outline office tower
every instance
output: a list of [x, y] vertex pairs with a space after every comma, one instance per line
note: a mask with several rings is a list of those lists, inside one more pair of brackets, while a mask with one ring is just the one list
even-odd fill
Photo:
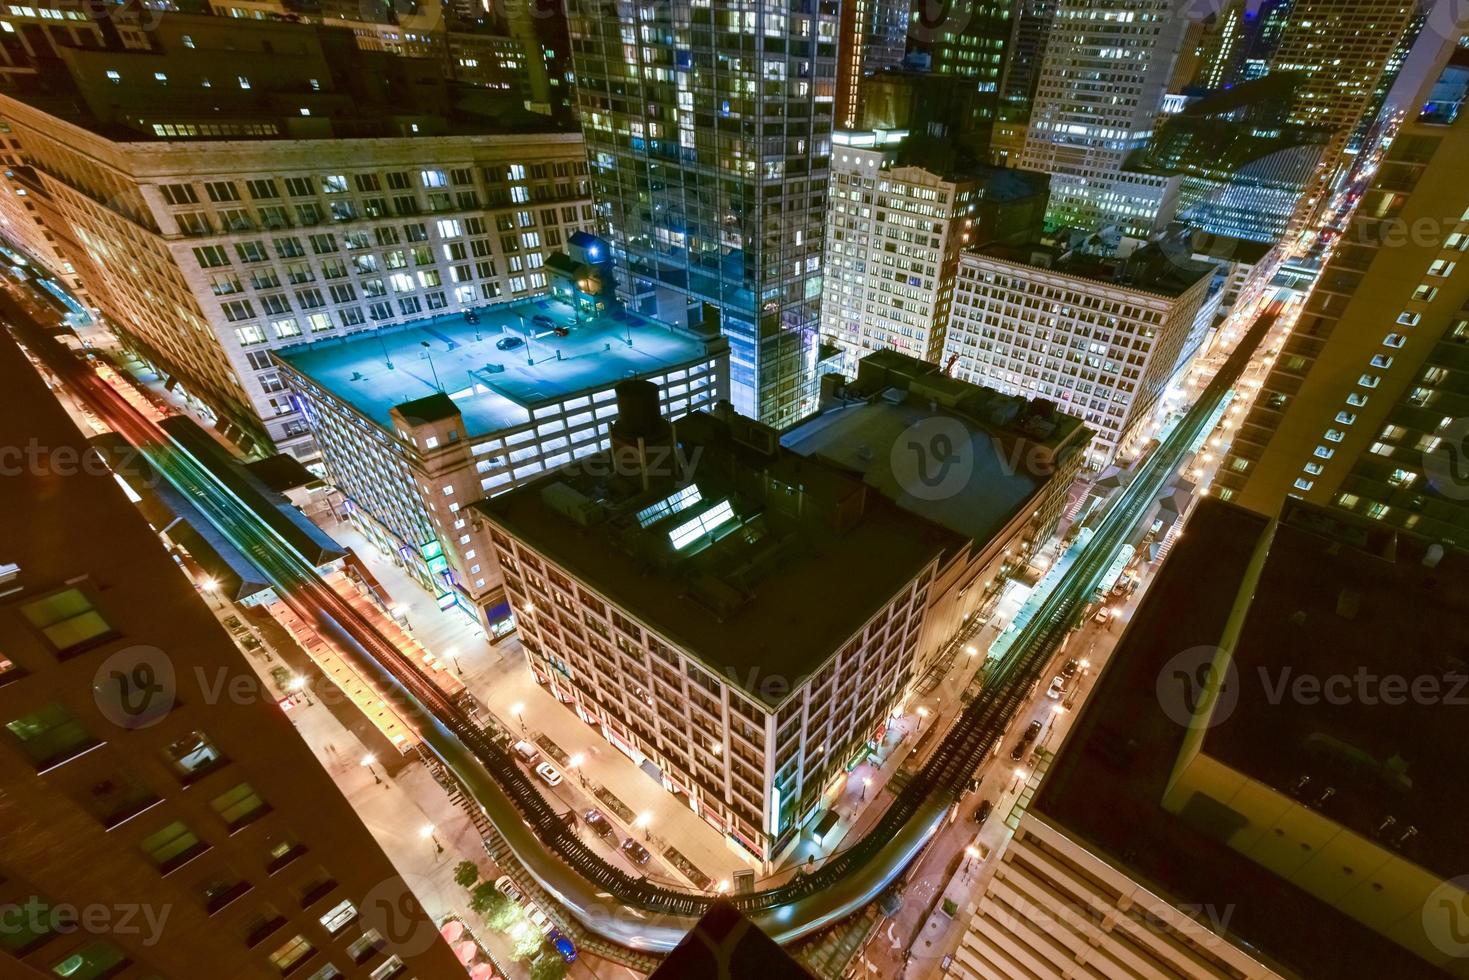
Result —
[[1006, 75], [1007, 50], [1013, 30], [1012, 19], [1014, 4], [1009, 0], [957, 0], [953, 4], [915, 5], [912, 23], [913, 48], [928, 57], [930, 70], [933, 74], [959, 77], [968, 80], [978, 97], [971, 105], [971, 118], [967, 127], [974, 135], [969, 147], [982, 157], [987, 155], [990, 133], [999, 115], [1001, 87]]
[[1052, 174], [1049, 223], [1091, 230], [1099, 226], [1120, 225], [1125, 232], [1144, 237], [1171, 218], [1171, 197], [1177, 185], [1152, 174], [1123, 171], [1128, 153], [1140, 148], [1151, 134], [1187, 22], [1165, 0], [1059, 0], [1044, 59], [1020, 167]]
[[991, 97], [978, 91], [972, 81], [962, 76], [934, 74], [930, 71], [904, 67], [888, 69], [863, 78], [861, 86], [862, 91], [858, 130], [898, 131], [944, 139], [955, 145], [981, 154], [989, 129], [981, 104]]
[[1274, 363], [1218, 474], [1219, 495], [1269, 515], [1288, 495], [1365, 514], [1386, 524], [1453, 541], [1464, 541], [1469, 512], [1459, 457], [1463, 451], [1465, 403], [1460, 352], [1469, 335], [1463, 308], [1469, 293], [1469, 199], [1461, 162], [1469, 148], [1469, 132], [1458, 114], [1469, 85], [1469, 49], [1455, 45], [1427, 78], [1416, 102], [1421, 111], [1406, 120]]
[[1350, 137], [1373, 104], [1374, 95], [1418, 10], [1413, 0], [1294, 0], [1269, 69], [1273, 72], [1299, 72], [1303, 80], [1290, 121], [1296, 124], [1327, 128], [1333, 133], [1321, 163], [1321, 177], [1305, 204], [1303, 220], [1320, 207], [1349, 164], [1345, 154]]
[[1188, 18], [1185, 24], [1175, 60], [1164, 91], [1170, 94], [1179, 93], [1192, 84], [1202, 65], [1206, 41], [1219, 22], [1215, 14], [1211, 14], [1203, 19]]
[[1207, 32], [1200, 42], [1197, 70], [1188, 81], [1193, 86], [1209, 90], [1230, 88], [1243, 80], [1246, 48], [1250, 40], [1251, 23], [1246, 0], [1230, 0], [1212, 19]]
[[727, 343], [717, 334], [708, 337], [622, 311], [587, 319], [566, 304], [541, 301], [500, 305], [483, 312], [476, 321], [421, 326], [410, 324], [277, 350], [273, 358], [313, 432], [329, 480], [346, 497], [344, 507], [354, 524], [386, 554], [396, 555], [409, 572], [444, 605], [456, 602], [496, 637], [514, 627], [497, 566], [471, 527], [464, 509], [478, 499], [523, 485], [546, 471], [608, 447], [608, 427], [616, 409], [612, 388], [627, 377], [648, 378], [661, 386], [661, 410], [671, 418], [709, 408], [728, 397]]
[[1096, 257], [1076, 249], [1037, 245], [1029, 247], [989, 246], [965, 252], [961, 258], [944, 358], [953, 361], [955, 377], [1011, 394], [1055, 400], [1062, 411], [1083, 419], [1096, 433], [1087, 464], [1100, 468], [1141, 436], [1140, 430], [1172, 379], [1183, 369], [1202, 343], [1212, 314], [1203, 315], [1214, 267], [1167, 253], [1152, 243], [1123, 260]]
[[270, 443], [307, 457], [313, 453], [305, 423], [291, 405], [267, 352], [275, 346], [462, 311], [545, 291], [544, 257], [592, 219], [582, 142], [574, 132], [500, 133], [488, 118], [463, 115], [451, 107], [452, 93], [432, 63], [357, 50], [350, 32], [321, 27], [168, 14], [148, 36], [146, 49], [62, 48], [66, 72], [43, 79], [52, 91], [14, 90], [0, 97], [0, 110], [22, 164], [11, 171], [33, 200], [44, 201], [88, 291], [124, 343], [209, 407], [221, 429], [247, 447]]
[[450, 977], [463, 971], [431, 920], [209, 608], [20, 351], [8, 338], [0, 347], [0, 384], [12, 409], [0, 417], [0, 444], [43, 449], [37, 456], [7, 456], [8, 474], [0, 483], [0, 507], [25, 517], [26, 533], [7, 534], [0, 560], [0, 764], [5, 790], [5, 847], [0, 859], [0, 973], [8, 977], [364, 977]]
[[1048, 980], [1091, 974], [1125, 978], [1464, 977], [1463, 846], [1456, 813], [1458, 741], [1444, 738], [1463, 710], [1449, 694], [1465, 677], [1451, 650], [1464, 640], [1466, 553], [1293, 500], [1278, 520], [1207, 498], [1201, 502], [1135, 613], [1075, 725], [1030, 798], [954, 958], [958, 977], [1028, 976]]
[[798, 840], [801, 828], [843, 768], [882, 736], [912, 682], [930, 586], [939, 557], [960, 546], [960, 537], [893, 504], [840, 466], [783, 450], [773, 429], [729, 412], [689, 414], [670, 424], [658, 415], [658, 390], [646, 381], [620, 384], [611, 450], [474, 505], [472, 519], [487, 524], [493, 561], [499, 561], [531, 669], [571, 711], [674, 792], [740, 850], [763, 862], [774, 862]]
[[[821, 411], [784, 433], [781, 444], [801, 455], [831, 462], [859, 475], [867, 486], [901, 507], [958, 534], [964, 545], [943, 555], [935, 571], [914, 676], [921, 681], [945, 671], [960, 648], [954, 638], [989, 614], [1010, 575], [1024, 569], [1054, 535], [1074, 481], [1083, 467], [1092, 432], [1076, 418], [1059, 412], [1052, 401], [1009, 395], [947, 376], [937, 365], [891, 351], [879, 351], [862, 357], [853, 378], [824, 377]], [[911, 479], [912, 438], [921, 445], [942, 433], [949, 441], [956, 467], [931, 487]]]
[[1178, 209], [1181, 219], [1211, 234], [1274, 244], [1284, 237], [1305, 193], [1313, 186], [1331, 132], [1326, 129], [1293, 124], [1288, 121], [1302, 79], [1282, 71], [1198, 98], [1162, 121], [1148, 147], [1133, 159], [1132, 165], [1181, 175]]
[[859, 128], [864, 77], [901, 64], [905, 54], [908, 24], [908, 6], [900, 0], [855, 0], [843, 5], [839, 30], [838, 67], [835, 106], [835, 126], [839, 129]]
[[837, 132], [833, 154], [821, 331], [823, 343], [840, 350], [822, 366], [851, 376], [864, 353], [889, 348], [936, 364], [942, 355], [959, 255], [964, 245], [996, 241], [1027, 241], [1039, 234], [1046, 200], [1044, 175], [969, 164], [916, 137], [882, 146], [880, 133]]
[[1360, 154], [1383, 122], [1382, 116], [1388, 95], [1396, 83], [1403, 67], [1417, 42], [1428, 19], [1429, 7], [1420, 1], [1415, 6], [1415, 11], [1407, 27], [1389, 56], [1386, 66], [1358, 123], [1347, 141], [1346, 152], [1353, 156]]
[[731, 397], [738, 411], [779, 427], [788, 424], [814, 407], [824, 225], [836, 75], [838, 4], [827, 1], [792, 7], [766, 0], [743, 9], [719, 8], [686, 0], [643, 7], [578, 0], [569, 7], [578, 102], [602, 232], [612, 245], [621, 295], [631, 310], [675, 323], [719, 329], [731, 342]]
[[1056, 10], [1056, 0], [1020, 0], [1014, 11], [1011, 36], [1008, 43], [1004, 74], [1001, 84], [998, 117], [991, 135], [990, 148], [990, 162], [1005, 166], [1018, 166], [1040, 79], [1040, 73]]
[[1243, 75], [1244, 81], [1258, 78], [1268, 73], [1282, 34], [1290, 14], [1294, 0], [1261, 0], [1252, 15], [1247, 12], [1247, 23], [1250, 28], [1250, 36], [1246, 48]]

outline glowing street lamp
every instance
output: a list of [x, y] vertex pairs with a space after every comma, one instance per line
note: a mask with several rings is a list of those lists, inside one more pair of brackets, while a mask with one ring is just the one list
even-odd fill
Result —
[[523, 718], [524, 707], [523, 703], [517, 702], [511, 706], [511, 712], [516, 718], [522, 730], [523, 734], [527, 732], [526, 725]]
[[635, 827], [642, 830], [645, 834], [645, 838], [651, 842], [651, 835], [650, 826], [652, 818], [651, 812], [643, 811], [637, 817], [634, 823]]
[[426, 824], [419, 830], [420, 839], [431, 840], [434, 846], [436, 854], [441, 854], [444, 850], [443, 846], [438, 841], [435, 835], [435, 828], [433, 824]]
[[1027, 776], [1028, 775], [1025, 769], [1018, 767], [1014, 769], [1015, 780], [1011, 787], [1012, 792], [1016, 790]]
[[360, 760], [360, 765], [367, 768], [372, 775], [376, 784], [383, 784], [383, 780], [378, 775], [373, 765], [377, 760], [374, 754], [368, 753]]
[[859, 797], [859, 800], [865, 800], [867, 791], [873, 782], [870, 776], [864, 776], [861, 781], [862, 787]]

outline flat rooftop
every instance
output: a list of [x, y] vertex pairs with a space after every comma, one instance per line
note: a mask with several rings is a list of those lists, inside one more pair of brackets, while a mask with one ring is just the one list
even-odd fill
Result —
[[[1029, 810], [1177, 905], [1229, 909], [1228, 934], [1286, 975], [1318, 977], [1421, 977], [1442, 975], [1420, 958], [1276, 875], [1160, 805], [1187, 730], [1165, 712], [1158, 694], [1158, 679], [1180, 651], [1219, 644], [1249, 564], [1269, 528], [1269, 518], [1207, 497], [1200, 505], [1138, 609], [1041, 786]], [[1335, 669], [1349, 673], [1364, 654], [1373, 665], [1400, 655], [1418, 634], [1407, 620], [1420, 616], [1408, 605], [1371, 611], [1377, 600], [1364, 598], [1361, 607], [1369, 619], [1392, 616], [1405, 641], [1371, 651], [1372, 632], [1360, 643], [1338, 629], [1320, 638], [1292, 624], [1279, 633], [1279, 610], [1332, 588], [1328, 583], [1356, 582], [1355, 560], [1310, 531], [1293, 524], [1278, 527], [1264, 581], [1254, 591], [1258, 624], [1277, 623], [1269, 649], [1258, 646], [1267, 636], [1248, 624], [1239, 650], [1256, 663], [1270, 655], [1276, 664], [1308, 663], [1334, 653]], [[1298, 758], [1300, 735], [1313, 725], [1360, 726], [1364, 721], [1283, 703], [1265, 722], [1247, 704], [1259, 696], [1258, 671], [1241, 666], [1239, 707], [1213, 731], [1255, 744], [1252, 752]], [[1416, 729], [1415, 710], [1378, 706], [1375, 721], [1350, 733], [1351, 739], [1394, 743], [1417, 759], [1410, 772], [1423, 778], [1419, 736], [1394, 729]], [[1462, 825], [1462, 809], [1444, 809], [1431, 823], [1447, 831]], [[1456, 874], [1462, 871], [1462, 840], [1446, 852]], [[1458, 740], [1445, 738], [1441, 753], [1454, 755]], [[1463, 772], [1458, 760], [1443, 774], [1448, 780]], [[1323, 812], [1337, 818], [1341, 812], [1330, 805]]]
[[[625, 378], [653, 376], [709, 357], [710, 346], [696, 334], [629, 312], [616, 312], [578, 323], [573, 307], [550, 297], [478, 308], [479, 323], [469, 323], [461, 313], [275, 350], [273, 355], [384, 429], [391, 431], [390, 409], [443, 391], [456, 403], [471, 436], [493, 432], [526, 423], [533, 408], [584, 392], [609, 388]], [[545, 317], [568, 334], [562, 338], [535, 318]], [[500, 343], [516, 344], [511, 350], [500, 350]]]
[[[712, 671], [770, 706], [780, 703], [789, 690], [768, 687], [771, 677], [783, 678], [792, 687], [814, 670], [935, 558], [962, 543], [950, 531], [899, 508], [839, 468], [777, 448], [769, 453], [736, 440], [727, 423], [702, 412], [680, 418], [673, 428], [687, 466], [681, 477], [657, 478], [648, 492], [632, 474], [616, 474], [605, 453], [574, 463], [525, 486], [472, 505], [497, 524], [705, 663]], [[711, 530], [678, 547], [672, 533], [694, 519], [718, 513], [727, 501], [730, 515]]]
[[1098, 255], [1043, 242], [1019, 245], [1002, 243], [985, 244], [973, 250], [978, 254], [1010, 263], [1100, 282], [1120, 287], [1176, 298], [1189, 290], [1201, 279], [1212, 276], [1215, 267], [1181, 255], [1170, 255], [1153, 243], [1143, 246], [1124, 259]]

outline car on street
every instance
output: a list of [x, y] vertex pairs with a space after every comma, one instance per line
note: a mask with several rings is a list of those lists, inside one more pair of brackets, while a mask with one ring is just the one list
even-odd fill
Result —
[[553, 766], [548, 762], [543, 762], [535, 767], [535, 773], [549, 786], [554, 787], [560, 784], [563, 780], [562, 774]]
[[534, 906], [530, 906], [526, 916], [532, 924], [541, 934], [546, 935], [555, 930], [555, 926], [542, 910]]
[[594, 808], [588, 808], [583, 815], [588, 826], [602, 838], [615, 840], [616, 832], [610, 823], [600, 811]]
[[1103, 605], [1097, 612], [1094, 617], [1094, 622], [1104, 625], [1109, 624], [1112, 614], [1110, 607]]
[[1073, 659], [1068, 659], [1061, 669], [1061, 676], [1067, 679], [1073, 678], [1079, 669], [1079, 664], [1077, 660]]
[[1056, 675], [1046, 693], [1047, 697], [1053, 700], [1059, 700], [1064, 690], [1066, 681], [1062, 675]]
[[272, 667], [271, 674], [275, 686], [283, 693], [290, 693], [294, 677], [290, 670], [283, 666]]
[[1033, 720], [1028, 726], [1022, 736], [1023, 742], [1028, 743], [1034, 740], [1039, 734], [1042, 728], [1042, 722], [1039, 720]]
[[494, 883], [496, 889], [508, 899], [518, 905], [523, 901], [523, 894], [519, 888], [508, 875], [501, 875]]
[[1024, 756], [1028, 747], [1028, 741], [1022, 740], [1015, 745], [1010, 756], [1013, 761], [1020, 761]]
[[553, 929], [546, 936], [547, 942], [566, 963], [576, 962], [577, 952], [574, 943], [557, 929]]
[[642, 844], [631, 838], [627, 838], [620, 846], [625, 856], [636, 865], [640, 867], [646, 865], [650, 859], [650, 853]]
[[538, 751], [534, 745], [527, 741], [521, 740], [515, 742], [512, 747], [512, 751], [526, 763], [531, 763], [538, 757]]
[[552, 328], [552, 332], [556, 337], [563, 338], [568, 337], [570, 333], [570, 329], [563, 326], [557, 326]]
[[507, 351], [515, 349], [523, 345], [524, 341], [520, 338], [512, 335], [508, 335], [503, 337], [496, 342], [496, 348], [502, 351]]
[[991, 814], [993, 807], [992, 801], [984, 800], [978, 806], [974, 812], [973, 817], [974, 821], [982, 825]]

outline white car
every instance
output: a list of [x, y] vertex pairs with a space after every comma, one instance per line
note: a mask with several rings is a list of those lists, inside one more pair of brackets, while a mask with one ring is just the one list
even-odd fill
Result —
[[508, 875], [501, 875], [494, 883], [497, 890], [512, 902], [518, 905], [521, 903], [523, 896], [519, 888]]
[[1058, 674], [1053, 680], [1046, 693], [1047, 697], [1053, 700], [1058, 700], [1064, 691], [1065, 685], [1065, 678]]
[[562, 774], [548, 762], [543, 762], [536, 766], [534, 772], [549, 786], [554, 787], [560, 784], [563, 780]]
[[532, 906], [526, 916], [542, 935], [552, 932], [555, 926], [539, 908]]

